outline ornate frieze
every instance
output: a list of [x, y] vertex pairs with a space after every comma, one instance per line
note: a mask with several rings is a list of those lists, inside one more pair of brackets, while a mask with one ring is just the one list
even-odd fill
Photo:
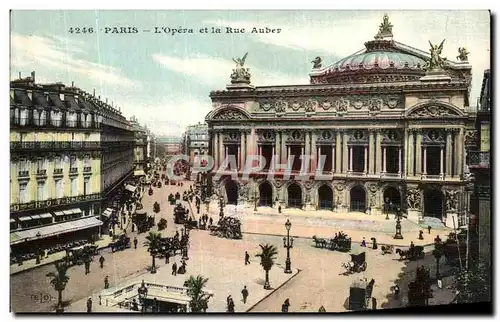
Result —
[[303, 131], [301, 130], [294, 130], [290, 131], [287, 131], [287, 137], [286, 142], [289, 143], [303, 143], [304, 141], [305, 136]]
[[409, 117], [438, 117], [453, 116], [457, 116], [459, 115], [450, 109], [442, 106], [438, 106], [432, 105], [430, 106], [425, 106], [418, 109], [409, 114]]
[[457, 212], [458, 204], [458, 199], [460, 192], [457, 190], [445, 190], [446, 208], [446, 212], [450, 212], [452, 213]]
[[218, 114], [213, 117], [214, 120], [243, 120], [248, 119], [248, 117], [242, 113], [236, 110], [227, 110]]
[[334, 144], [336, 140], [335, 138], [335, 134], [330, 130], [319, 130], [317, 134], [318, 134], [317, 139], [317, 143], [330, 144]]
[[424, 130], [424, 134], [422, 138], [422, 143], [427, 144], [444, 144], [445, 142], [445, 135], [443, 131], [441, 130], [434, 129], [430, 129], [428, 130]]
[[385, 107], [385, 106], [391, 109], [398, 107], [402, 107], [402, 97], [397, 95], [379, 95], [375, 96], [367, 95], [361, 95], [357, 96], [342, 96], [328, 97], [319, 99], [306, 97], [289, 99], [285, 98], [269, 99], [265, 99], [259, 102], [260, 109], [264, 111], [270, 111], [273, 107], [276, 113], [284, 113], [289, 109], [293, 111], [298, 111], [302, 109], [306, 112], [312, 113], [322, 109], [326, 111], [347, 112], [351, 107], [357, 110], [366, 109], [372, 112], [379, 111]]
[[479, 143], [479, 132], [476, 130], [467, 130], [465, 136], [465, 145], [471, 147], [471, 146], [474, 147], [478, 145]]
[[259, 130], [257, 131], [258, 137], [258, 142], [262, 143], [264, 142], [268, 142], [270, 143], [275, 142], [275, 135], [274, 131], [270, 130]]
[[239, 131], [228, 131], [223, 134], [223, 142], [226, 143], [239, 143], [240, 141], [240, 135]]
[[341, 181], [336, 181], [334, 184], [336, 190], [340, 192], [344, 190], [346, 187], [345, 181], [339, 180]]
[[403, 135], [400, 130], [394, 129], [390, 129], [388, 130], [382, 130], [382, 144], [398, 144], [402, 143]]
[[350, 144], [363, 143], [367, 143], [368, 141], [368, 134], [364, 132], [366, 131], [360, 130], [355, 130], [350, 133], [348, 143]]

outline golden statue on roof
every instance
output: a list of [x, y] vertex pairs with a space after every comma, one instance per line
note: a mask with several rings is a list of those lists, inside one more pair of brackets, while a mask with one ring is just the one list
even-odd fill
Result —
[[393, 26], [389, 21], [389, 19], [388, 14], [384, 14], [383, 21], [379, 27], [379, 30], [376, 36], [375, 35], [375, 39], [382, 39], [386, 37], [393, 37], [392, 30]]

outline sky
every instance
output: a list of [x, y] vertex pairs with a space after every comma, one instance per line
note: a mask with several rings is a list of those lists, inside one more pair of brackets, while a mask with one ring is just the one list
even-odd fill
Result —
[[[24, 77], [36, 71], [36, 83], [61, 82], [74, 85], [90, 93], [95, 89], [97, 95], [119, 107], [125, 117], [135, 116], [141, 124], [146, 125], [157, 135], [181, 135], [188, 125], [202, 122], [211, 108], [210, 91], [225, 89], [235, 64], [232, 59], [248, 54], [245, 66], [250, 68], [253, 86], [308, 84], [313, 59], [317, 56], [322, 57], [324, 65], [329, 65], [364, 48], [364, 43], [374, 38], [385, 12], [393, 26], [394, 40], [427, 51], [430, 42], [439, 43], [446, 38], [442, 56], [455, 61], [458, 47], [467, 47], [473, 74], [470, 104], [474, 106], [480, 93], [484, 70], [490, 68], [490, 15], [488, 11], [319, 11], [294, 10], [272, 11], [166, 11], [124, 11], [28, 11], [14, 10], [11, 14], [11, 79], [17, 79], [20, 71]], [[257, 34], [250, 32], [253, 27], [262, 28], [281, 29], [280, 33]], [[183, 28], [192, 29], [194, 33], [166, 33], [162, 31]], [[126, 31], [137, 29], [138, 33], [112, 33], [115, 27], [125, 27]], [[245, 33], [225, 33], [227, 28], [245, 28]], [[92, 28], [93, 32], [76, 33], [76, 28]], [[221, 28], [222, 34], [210, 33], [211, 28]], [[200, 28], [207, 28], [209, 33], [201, 33]], [[155, 26], [163, 32], [155, 34]]]

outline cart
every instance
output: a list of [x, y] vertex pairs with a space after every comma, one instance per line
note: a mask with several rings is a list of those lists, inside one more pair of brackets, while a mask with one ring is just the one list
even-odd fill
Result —
[[350, 293], [348, 301], [348, 309], [356, 311], [362, 310], [366, 310], [369, 304], [369, 300], [371, 299], [373, 291], [375, 281], [373, 278], [368, 284], [365, 280], [357, 280], [352, 282], [350, 289]]
[[346, 274], [354, 273], [358, 273], [366, 270], [367, 266], [366, 259], [366, 254], [367, 253], [364, 252], [357, 254], [351, 254], [351, 261], [350, 261], [346, 263], [342, 263], [342, 265], [346, 270]]

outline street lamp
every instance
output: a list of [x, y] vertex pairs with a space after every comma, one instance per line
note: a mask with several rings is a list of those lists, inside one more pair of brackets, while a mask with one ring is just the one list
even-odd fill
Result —
[[285, 264], [285, 269], [284, 273], [289, 274], [293, 273], [292, 272], [291, 267], [290, 253], [290, 249], [293, 248], [293, 238], [294, 237], [290, 238], [290, 230], [292, 225], [288, 218], [286, 224], [285, 222], [285, 227], [287, 231], [287, 237], [283, 237], [283, 244], [285, 249], [286, 247], [287, 251], [287, 256]]
[[398, 206], [396, 214], [396, 233], [393, 238], [396, 239], [403, 239], [403, 237], [401, 233], [401, 221], [402, 213], [401, 215], [401, 210]]
[[224, 202], [222, 198], [223, 197], [220, 197], [219, 202], [220, 211], [219, 213], [220, 219], [222, 219], [224, 215], [223, 209], [224, 207]]
[[255, 190], [254, 195], [254, 212], [257, 212], [257, 202], [259, 199], [257, 190]]
[[385, 220], [386, 219], [387, 220], [391, 219], [389, 217], [389, 199], [387, 198], [386, 197], [384, 205], [384, 209], [386, 216]]
[[138, 289], [138, 295], [141, 302], [141, 312], [145, 312], [145, 305], [148, 292], [148, 290], [145, 284], [143, 279], [141, 285]]

